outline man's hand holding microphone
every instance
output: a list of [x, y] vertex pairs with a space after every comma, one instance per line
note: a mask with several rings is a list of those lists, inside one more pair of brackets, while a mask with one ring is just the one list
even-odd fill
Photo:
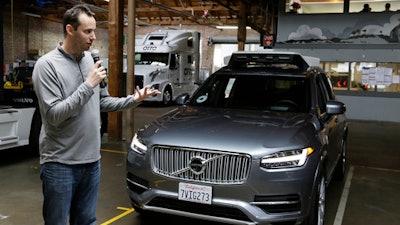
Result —
[[[93, 69], [89, 75], [88, 78], [88, 80], [90, 76], [91, 78], [91, 74], [94, 73], [93, 76], [94, 76], [93, 80], [94, 84], [89, 81], [92, 86], [93, 87], [97, 86], [99, 83], [101, 88], [105, 88], [107, 84], [108, 80], [107, 76], [107, 72], [105, 68], [101, 65], [102, 61], [100, 59], [100, 54], [98, 50], [97, 49], [93, 49], [91, 53], [91, 55], [94, 61], [95, 65]], [[100, 78], [100, 82], [98, 82], [99, 80]]]

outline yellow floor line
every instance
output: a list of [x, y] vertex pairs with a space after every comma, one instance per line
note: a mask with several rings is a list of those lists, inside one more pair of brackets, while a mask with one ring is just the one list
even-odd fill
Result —
[[135, 211], [134, 210], [133, 208], [120, 207], [117, 207], [117, 209], [126, 211], [113, 218], [103, 223], [100, 224], [102, 225], [108, 225], [112, 223], [129, 214]]
[[107, 149], [103, 149], [102, 147], [101, 151], [109, 152], [114, 153], [127, 154], [127, 152], [117, 150]]

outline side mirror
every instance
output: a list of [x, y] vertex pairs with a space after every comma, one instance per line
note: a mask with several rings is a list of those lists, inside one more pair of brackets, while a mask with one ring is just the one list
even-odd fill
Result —
[[329, 114], [333, 115], [342, 114], [346, 112], [346, 105], [343, 103], [339, 101], [333, 100], [328, 100], [326, 106], [326, 112]]
[[183, 93], [185, 94], [180, 94], [182, 95], [177, 96], [176, 100], [176, 104], [180, 105], [184, 105], [188, 102], [190, 97], [188, 93]]

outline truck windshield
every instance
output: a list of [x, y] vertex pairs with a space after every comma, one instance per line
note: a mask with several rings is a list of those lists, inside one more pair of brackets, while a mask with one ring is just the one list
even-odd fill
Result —
[[169, 53], [136, 53], [135, 56], [135, 64], [138, 65], [144, 65], [159, 64], [168, 65], [168, 61]]
[[243, 76], [227, 75], [220, 75], [218, 76], [210, 77], [202, 88], [198, 90], [191, 100], [190, 105], [199, 106], [223, 108], [248, 109], [253, 110], [273, 111], [292, 112], [310, 112], [310, 93], [309, 78], [302, 76], [297, 77], [279, 76], [259, 76], [247, 75]]

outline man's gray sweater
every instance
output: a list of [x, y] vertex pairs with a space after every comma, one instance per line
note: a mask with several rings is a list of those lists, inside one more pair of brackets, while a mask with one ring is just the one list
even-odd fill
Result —
[[100, 117], [100, 111], [106, 112], [122, 110], [137, 106], [139, 103], [134, 102], [132, 95], [122, 98], [118, 98], [109, 96], [107, 89], [98, 87], [93, 88], [85, 81], [87, 76], [94, 65], [94, 61], [89, 52], [84, 52], [82, 59], [78, 62], [75, 57], [65, 52], [59, 44], [56, 48], [38, 59], [34, 67], [32, 78], [34, 90], [37, 96], [43, 125], [42, 126], [40, 137], [40, 163], [53, 162], [57, 162], [65, 164], [83, 164], [97, 161], [101, 158], [100, 151], [101, 140], [100, 133], [101, 120]]

